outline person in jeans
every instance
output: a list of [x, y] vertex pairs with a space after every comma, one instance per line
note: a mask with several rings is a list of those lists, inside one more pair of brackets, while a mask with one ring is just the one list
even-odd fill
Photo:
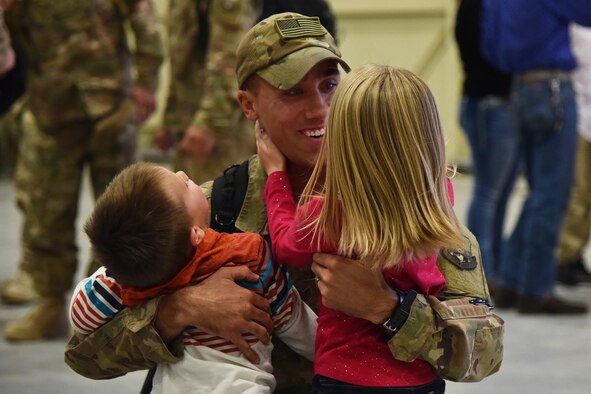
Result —
[[522, 160], [529, 191], [515, 227], [503, 250], [497, 281], [496, 305], [500, 307], [516, 307], [519, 313], [579, 314], [588, 312], [586, 306], [560, 299], [554, 293], [556, 263], [555, 250], [572, 183], [576, 141], [576, 109], [571, 72], [577, 65], [570, 47], [569, 26], [571, 21], [591, 26], [591, 8], [586, 0], [512, 0], [484, 0], [482, 14], [482, 51], [488, 60], [504, 72], [513, 74], [510, 105], [511, 119], [519, 135], [519, 155], [513, 160]]
[[463, 94], [460, 110], [460, 122], [470, 145], [474, 183], [473, 193], [467, 216], [467, 226], [479, 240], [484, 268], [490, 289], [494, 292], [494, 282], [498, 273], [506, 206], [511, 193], [514, 179], [518, 144], [517, 134], [511, 124], [509, 117], [509, 98], [511, 83], [511, 76], [500, 71], [483, 58], [480, 49], [480, 27], [482, 0], [461, 0], [456, 17], [455, 36], [463, 66], [464, 73]]

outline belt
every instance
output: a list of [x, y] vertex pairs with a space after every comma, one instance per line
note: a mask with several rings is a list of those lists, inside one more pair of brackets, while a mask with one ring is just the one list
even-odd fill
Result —
[[571, 72], [563, 70], [536, 70], [527, 72], [515, 74], [513, 79], [517, 82], [530, 82], [535, 81], [555, 79], [564, 80], [571, 80]]

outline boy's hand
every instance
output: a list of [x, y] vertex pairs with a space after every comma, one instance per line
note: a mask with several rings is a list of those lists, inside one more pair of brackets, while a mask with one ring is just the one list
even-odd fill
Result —
[[285, 157], [272, 141], [266, 131], [260, 127], [257, 120], [255, 124], [255, 131], [257, 148], [259, 160], [267, 174], [270, 174], [277, 171], [285, 171]]
[[251, 291], [236, 284], [235, 281], [244, 280], [252, 282], [257, 282], [260, 278], [246, 267], [240, 267], [226, 267], [219, 270], [210, 277], [197, 285], [183, 288], [170, 295], [163, 297], [159, 304], [155, 327], [165, 342], [169, 342], [177, 336], [188, 326], [195, 326], [204, 331], [227, 339], [236, 345], [249, 361], [258, 364], [260, 359], [243, 337], [243, 333], [249, 333], [254, 335], [265, 344], [269, 343], [272, 329], [271, 312], [268, 302]]

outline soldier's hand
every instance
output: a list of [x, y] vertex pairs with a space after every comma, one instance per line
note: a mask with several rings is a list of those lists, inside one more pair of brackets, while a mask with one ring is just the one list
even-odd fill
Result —
[[153, 142], [156, 147], [163, 152], [167, 152], [169, 150], [174, 147], [174, 135], [169, 129], [165, 127], [161, 127], [154, 133], [153, 138]]
[[189, 126], [186, 130], [179, 146], [181, 153], [188, 157], [206, 157], [211, 153], [215, 143], [215, 138], [212, 133], [205, 129], [193, 126]]
[[176, 337], [188, 326], [195, 326], [204, 331], [227, 339], [234, 343], [247, 359], [254, 363], [258, 363], [260, 359], [243, 337], [243, 334], [249, 333], [255, 336], [265, 344], [269, 343], [272, 329], [271, 312], [270, 307], [266, 299], [234, 283], [240, 280], [255, 282], [259, 280], [258, 276], [250, 271], [246, 266], [222, 268], [198, 285], [186, 287], [162, 299], [159, 304], [155, 327], [165, 342], [169, 342]]
[[12, 69], [14, 67], [16, 58], [15, 54], [12, 48], [8, 46], [5, 58], [3, 64], [0, 64], [0, 75], [2, 75], [6, 73]]
[[13, 0], [0, 0], [0, 7], [4, 9], [3, 10], [7, 11], [9, 9], [13, 2]]
[[312, 270], [318, 279], [317, 284], [324, 305], [351, 316], [365, 319], [376, 324], [381, 324], [391, 315], [398, 302], [398, 297], [395, 291], [391, 290], [385, 281], [381, 270], [370, 269], [364, 265], [362, 261], [348, 259], [340, 256], [318, 253], [313, 256]]
[[156, 98], [155, 93], [149, 90], [139, 87], [134, 87], [132, 91], [132, 98], [135, 104], [136, 112], [136, 122], [139, 124], [143, 123], [156, 109]]

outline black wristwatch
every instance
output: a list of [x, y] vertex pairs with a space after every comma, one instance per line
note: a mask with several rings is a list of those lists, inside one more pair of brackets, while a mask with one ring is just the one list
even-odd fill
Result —
[[404, 293], [396, 289], [399, 297], [399, 304], [394, 310], [392, 314], [382, 325], [385, 330], [390, 338], [395, 335], [398, 331], [405, 323], [409, 315], [412, 304], [417, 296], [417, 292], [413, 290], [406, 293]]

